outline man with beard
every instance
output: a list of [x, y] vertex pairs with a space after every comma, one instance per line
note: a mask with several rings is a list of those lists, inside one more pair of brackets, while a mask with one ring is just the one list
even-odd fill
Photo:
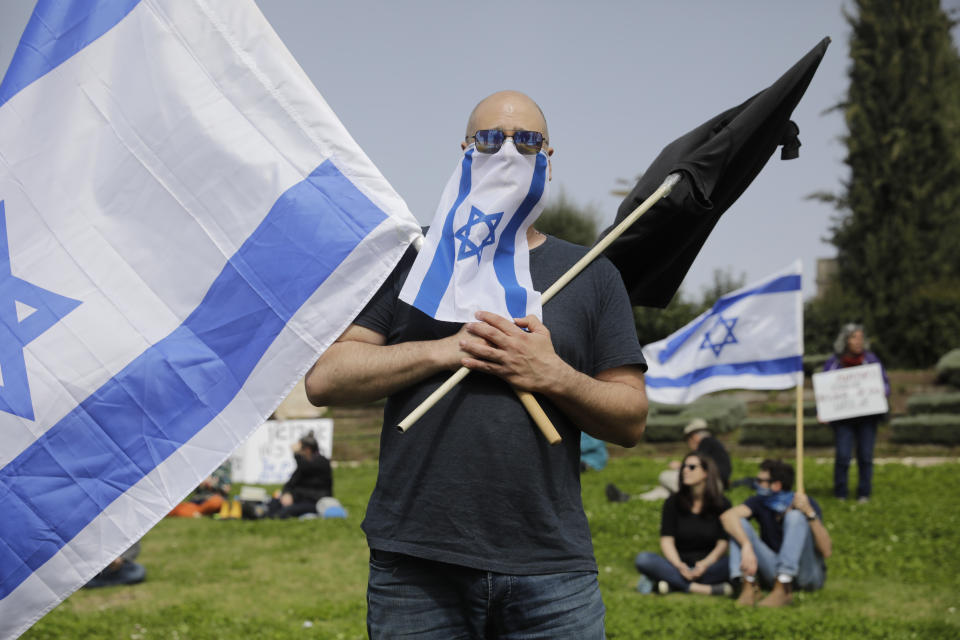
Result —
[[[630, 303], [618, 271], [605, 259], [596, 260], [543, 308], [543, 322], [533, 315], [511, 319], [485, 311], [476, 312], [476, 320], [463, 325], [438, 321], [397, 298], [416, 255], [411, 249], [367, 307], [306, 376], [307, 395], [315, 405], [367, 402], [386, 396], [378, 476], [363, 525], [371, 551], [368, 590], [368, 630], [371, 637], [408, 636], [422, 638], [511, 637], [520, 632], [555, 638], [602, 638], [604, 613], [588, 524], [581, 504], [579, 476], [579, 431], [625, 446], [635, 445], [644, 431], [647, 407], [643, 376], [645, 365], [635, 331]], [[540, 108], [523, 93], [503, 90], [481, 101], [470, 115], [462, 148], [466, 160], [476, 155], [486, 175], [472, 174], [473, 185], [523, 185], [521, 197], [534, 216], [542, 209], [551, 168], [547, 126]], [[540, 233], [531, 226], [526, 233], [533, 287], [542, 292], [587, 252], [583, 248]], [[404, 434], [393, 427], [462, 365], [474, 371]], [[534, 393], [564, 440], [551, 448], [524, 410], [510, 386]], [[519, 166], [527, 172], [519, 183], [514, 174]], [[539, 175], [543, 190], [532, 188]], [[543, 193], [536, 202], [526, 194]]]

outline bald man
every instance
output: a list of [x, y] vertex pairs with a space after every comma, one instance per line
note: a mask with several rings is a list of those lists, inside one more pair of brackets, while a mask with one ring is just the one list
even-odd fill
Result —
[[[315, 405], [362, 403], [387, 397], [381, 441], [378, 478], [362, 525], [371, 550], [368, 589], [368, 630], [371, 637], [462, 638], [604, 638], [604, 607], [599, 591], [590, 533], [581, 502], [579, 478], [580, 432], [627, 447], [635, 445], [644, 431], [647, 409], [643, 373], [646, 367], [637, 339], [630, 303], [618, 272], [606, 259], [597, 260], [543, 308], [543, 322], [532, 316], [513, 320], [482, 311], [467, 325], [436, 321], [398, 299], [398, 293], [416, 255], [411, 249], [364, 311], [306, 375], [307, 395]], [[496, 166], [497, 154], [521, 153], [548, 165], [552, 150], [543, 112], [527, 95], [505, 90], [482, 100], [471, 113], [461, 148], [465, 153], [495, 154], [486, 165]], [[529, 228], [531, 281], [543, 292], [587, 251]], [[474, 371], [403, 435], [393, 427], [463, 364]], [[560, 446], [548, 446], [509, 386], [533, 392], [564, 439]]]

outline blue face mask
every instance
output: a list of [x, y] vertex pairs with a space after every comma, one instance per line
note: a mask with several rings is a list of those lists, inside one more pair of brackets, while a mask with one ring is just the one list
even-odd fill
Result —
[[763, 497], [769, 496], [773, 493], [769, 486], [758, 486], [756, 490], [756, 495]]
[[790, 491], [781, 491], [779, 492], [771, 492], [764, 497], [764, 505], [768, 508], [780, 514], [784, 513], [791, 505], [793, 501], [794, 492]]

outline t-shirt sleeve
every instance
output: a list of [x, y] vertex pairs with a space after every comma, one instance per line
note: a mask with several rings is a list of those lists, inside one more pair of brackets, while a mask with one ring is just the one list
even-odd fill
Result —
[[607, 258], [599, 258], [596, 277], [598, 287], [601, 292], [600, 313], [595, 344], [594, 375], [602, 371], [620, 366], [639, 365], [644, 372], [648, 369], [639, 343], [631, 304], [620, 274]]
[[751, 511], [751, 517], [755, 517], [759, 510], [763, 505], [763, 497], [755, 495], [746, 499], [743, 504], [748, 507]]
[[354, 320], [354, 324], [371, 330], [384, 336], [388, 336], [397, 306], [398, 297], [406, 276], [416, 257], [416, 250], [411, 247], [406, 252], [387, 279], [366, 306]]
[[672, 495], [665, 500], [662, 508], [660, 534], [661, 537], [669, 536], [670, 537], [676, 537], [677, 533], [677, 512], [675, 495]]

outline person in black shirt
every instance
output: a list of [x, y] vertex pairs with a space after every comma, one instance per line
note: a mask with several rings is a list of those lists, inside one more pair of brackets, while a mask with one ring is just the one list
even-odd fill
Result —
[[296, 517], [309, 513], [315, 513], [318, 500], [322, 498], [332, 496], [332, 472], [329, 460], [320, 453], [318, 442], [311, 431], [292, 446], [297, 468], [282, 489], [279, 496], [270, 501], [267, 506], [267, 517], [282, 518]]
[[685, 457], [679, 472], [679, 491], [667, 498], [663, 505], [660, 534], [661, 555], [645, 551], [637, 555], [635, 565], [643, 576], [638, 584], [638, 591], [649, 592], [655, 586], [660, 593], [675, 591], [704, 594], [727, 595], [733, 591], [728, 583], [729, 567], [725, 556], [728, 546], [727, 538], [719, 518], [721, 513], [730, 507], [730, 503], [722, 494], [716, 466], [712, 459], [698, 452], [692, 452]]

